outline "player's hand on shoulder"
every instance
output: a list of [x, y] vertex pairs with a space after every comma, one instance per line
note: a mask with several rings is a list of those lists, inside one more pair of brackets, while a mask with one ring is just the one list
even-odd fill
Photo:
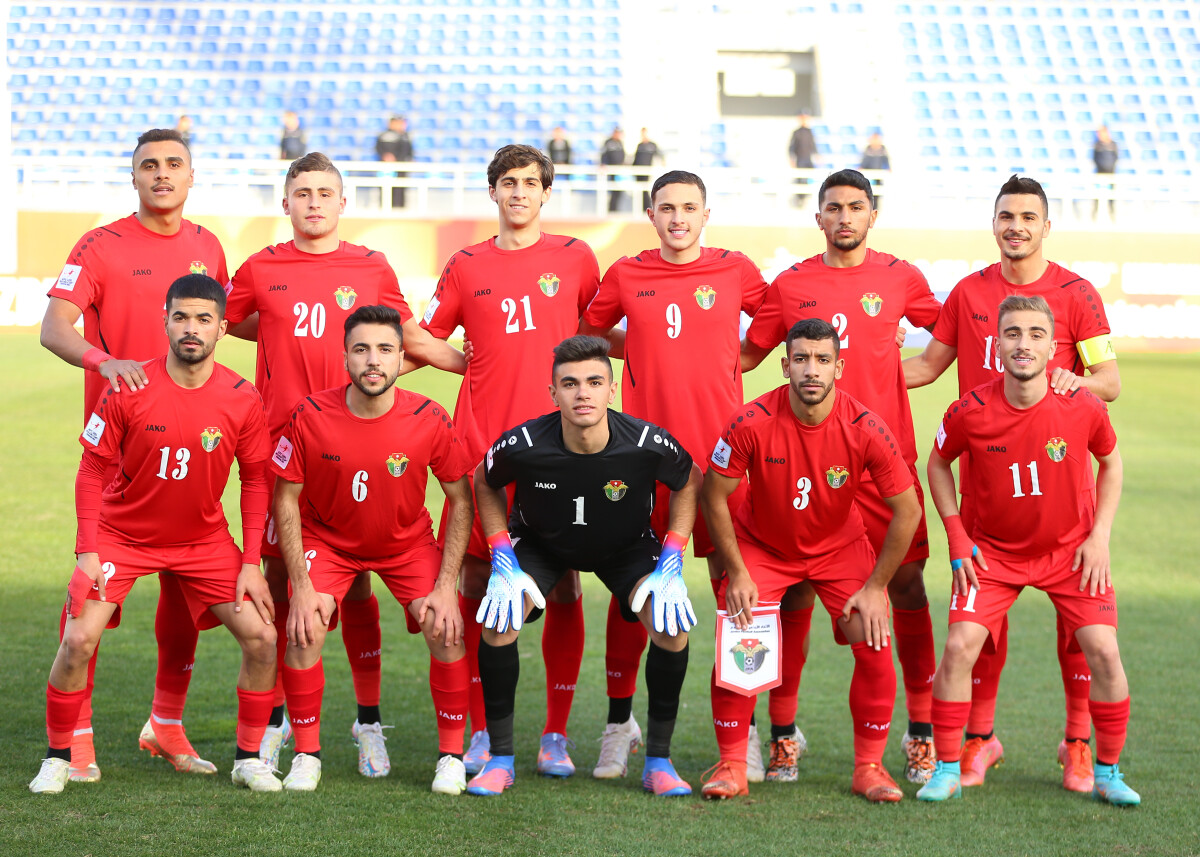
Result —
[[1080, 388], [1081, 384], [1080, 377], [1073, 372], [1062, 367], [1058, 367], [1053, 370], [1050, 380], [1050, 387], [1053, 392], [1060, 395], [1065, 395]]
[[1094, 530], [1076, 550], [1072, 568], [1081, 572], [1079, 588], [1081, 592], [1087, 591], [1090, 596], [1094, 596], [1098, 593], [1104, 595], [1111, 586], [1111, 572], [1108, 537]]
[[235, 612], [241, 612], [245, 596], [249, 596], [250, 600], [265, 624], [274, 624], [274, 603], [267, 583], [257, 564], [249, 564], [243, 563], [240, 570], [235, 590], [234, 608]]
[[148, 385], [148, 379], [145, 373], [142, 362], [134, 360], [123, 360], [115, 358], [101, 362], [97, 368], [98, 373], [109, 382], [114, 392], [122, 391], [122, 385], [131, 392], [135, 392]]

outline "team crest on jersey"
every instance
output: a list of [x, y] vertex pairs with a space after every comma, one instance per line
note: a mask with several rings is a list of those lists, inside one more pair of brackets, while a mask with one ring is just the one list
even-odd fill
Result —
[[403, 453], [394, 453], [389, 456], [386, 462], [387, 469], [392, 476], [398, 478], [406, 471], [409, 460]]
[[738, 667], [743, 673], [748, 675], [757, 671], [762, 665], [766, 655], [770, 650], [756, 638], [744, 638], [739, 640], [730, 650]]
[[1045, 447], [1047, 453], [1051, 460], [1055, 462], [1061, 462], [1066, 456], [1068, 443], [1061, 437], [1054, 437], [1049, 440]]
[[621, 480], [611, 480], [604, 487], [604, 491], [609, 500], [614, 502], [618, 501], [624, 497], [629, 487]]
[[843, 466], [833, 466], [826, 471], [827, 482], [832, 488], [836, 489], [841, 487], [847, 482], [849, 475], [849, 471]]
[[710, 309], [715, 303], [717, 295], [716, 291], [710, 286], [705, 285], [700, 287], [694, 292], [694, 296], [701, 309], [706, 310]]
[[560, 280], [554, 273], [545, 273], [540, 276], [538, 280], [539, 287], [544, 294], [549, 297], [555, 296], [559, 290], [560, 286]]
[[201, 434], [201, 441], [204, 451], [210, 453], [216, 449], [222, 437], [222, 431], [217, 427], [207, 427]]
[[338, 306], [344, 310], [350, 310], [354, 305], [357, 295], [356, 291], [352, 287], [346, 286], [340, 286], [334, 293], [335, 300]]
[[874, 317], [878, 315], [881, 310], [883, 301], [881, 297], [876, 293], [866, 293], [861, 297], [860, 302], [864, 310], [869, 316]]
[[189, 266], [189, 272], [192, 274], [207, 275], [207, 266], [201, 261], [192, 261]]

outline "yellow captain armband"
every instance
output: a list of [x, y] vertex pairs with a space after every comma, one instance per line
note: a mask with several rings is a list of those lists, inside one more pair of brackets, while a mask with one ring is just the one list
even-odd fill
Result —
[[1102, 362], [1116, 359], [1116, 351], [1109, 334], [1103, 334], [1084, 341], [1077, 342], [1077, 351], [1085, 366], [1090, 367]]

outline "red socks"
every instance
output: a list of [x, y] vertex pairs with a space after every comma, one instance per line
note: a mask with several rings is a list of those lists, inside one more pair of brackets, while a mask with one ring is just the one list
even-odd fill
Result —
[[936, 670], [936, 653], [929, 608], [927, 604], [916, 610], [904, 610], [893, 608], [893, 624], [896, 652], [901, 668], [905, 690], [908, 720], [919, 723], [930, 723], [933, 677]]
[[60, 691], [48, 682], [46, 689], [46, 723], [48, 743], [50, 748], [57, 750], [70, 748], [79, 718], [80, 710], [86, 695], [86, 689], [69, 692]]
[[972, 702], [951, 702], [934, 697], [932, 701], [931, 714], [934, 736], [935, 749], [938, 759], [947, 763], [958, 762], [961, 757], [963, 742], [963, 731], [973, 704]]
[[853, 721], [855, 766], [868, 763], [881, 763], [888, 736], [896, 689], [896, 678], [889, 646], [877, 651], [865, 642], [851, 644], [855, 664], [850, 686], [849, 705]]
[[439, 661], [430, 656], [429, 682], [437, 723], [439, 755], [463, 753], [464, 737], [468, 705], [469, 670], [466, 657], [448, 663]]
[[373, 593], [367, 600], [343, 600], [339, 607], [343, 640], [350, 665], [356, 701], [359, 705], [378, 706], [380, 702], [381, 688], [381, 655], [382, 637], [379, 619], [379, 601]]
[[769, 716], [771, 724], [781, 726], [795, 722], [798, 705], [797, 697], [807, 653], [813, 608], [794, 611], [781, 611], [781, 651], [780, 662], [782, 677], [782, 683], [769, 691]]
[[584, 614], [581, 598], [566, 604], [548, 601], [546, 606], [542, 639], [542, 651], [546, 669], [547, 697], [547, 710], [544, 734], [554, 732], [567, 735], [567, 725], [578, 679], [584, 648]]
[[[296, 753], [313, 753], [320, 750], [320, 716], [325, 679], [322, 660], [318, 659], [315, 665], [307, 669], [293, 669], [285, 664], [283, 668], [283, 679], [289, 716], [294, 731]], [[270, 713], [270, 705], [263, 721], [264, 728]], [[239, 719], [239, 746], [241, 746], [241, 728]], [[239, 695], [243, 693], [239, 688]]]
[[199, 633], [191, 617], [187, 602], [177, 577], [171, 574], [159, 574], [160, 594], [155, 619], [155, 636], [158, 647], [158, 657], [152, 713], [165, 720], [181, 720], [193, 669]]
[[237, 724], [237, 746], [239, 750], [258, 754], [262, 740], [273, 706], [274, 690], [254, 691], [237, 688], [238, 703]]
[[1096, 730], [1096, 762], [1103, 764], [1117, 764], [1126, 740], [1127, 726], [1130, 714], [1130, 698], [1126, 697], [1122, 702], [1104, 702], [1092, 700], [1090, 704], [1090, 714]]
[[624, 699], [635, 695], [639, 668], [648, 638], [648, 633], [640, 622], [627, 622], [622, 616], [619, 604], [615, 596], [610, 599], [607, 618], [605, 659], [607, 678], [607, 696], [612, 699]]
[[482, 599], [469, 598], [459, 593], [460, 610], [465, 624], [464, 642], [470, 682], [468, 701], [471, 732], [486, 731], [487, 724], [478, 664], [478, 655], [482, 625], [475, 620]]
[[1082, 651], [1071, 651], [1069, 647], [1073, 641], [1066, 628], [1061, 616], [1057, 616], [1057, 640], [1059, 660], [1065, 695], [1066, 709], [1065, 738], [1086, 740], [1090, 737], [1092, 724], [1089, 711], [1089, 698], [1091, 686], [1090, 668]]
[[274, 624], [277, 634], [277, 675], [275, 687], [273, 693], [273, 707], [283, 706], [285, 702], [285, 694], [283, 682], [283, 673], [285, 653], [288, 644], [287, 629], [287, 622], [290, 610], [290, 601], [286, 599], [281, 601], [274, 601], [275, 619]]
[[755, 708], [756, 698], [743, 695], [715, 685], [715, 667], [710, 677], [710, 688], [713, 719], [720, 759], [724, 761], [744, 761], [746, 757], [749, 724]]
[[1008, 635], [1008, 618], [1006, 614], [1001, 627], [1000, 632], [995, 640], [995, 650], [991, 651], [986, 643], [977, 660], [972, 672], [972, 693], [971, 708], [966, 728], [969, 733], [976, 735], [988, 735], [993, 732], [997, 697], [1000, 679], [1007, 657]]

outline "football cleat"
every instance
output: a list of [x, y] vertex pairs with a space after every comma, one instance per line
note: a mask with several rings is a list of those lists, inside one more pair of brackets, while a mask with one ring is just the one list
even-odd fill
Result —
[[942, 801], [952, 798], [962, 798], [961, 770], [959, 762], [951, 762], [937, 761], [935, 765], [935, 769], [928, 781], [917, 793], [917, 799], [924, 801]]
[[245, 787], [254, 792], [277, 792], [282, 790], [284, 784], [274, 775], [275, 771], [258, 758], [243, 758], [235, 761], [231, 776], [232, 782], [236, 785]]
[[1000, 766], [1004, 760], [1004, 752], [1002, 744], [994, 734], [986, 739], [977, 737], [968, 739], [964, 744], [960, 760], [961, 774], [961, 784], [964, 788], [982, 785], [988, 769]]
[[473, 731], [468, 749], [463, 758], [466, 774], [474, 775], [480, 772], [491, 758], [490, 749], [490, 737], [487, 730]]
[[883, 766], [875, 763], [864, 763], [856, 766], [853, 773], [852, 782], [852, 793], [864, 796], [869, 801], [874, 803], [897, 802], [902, 799], [903, 793]]
[[260, 759], [271, 768], [278, 771], [279, 765], [280, 753], [283, 747], [291, 741], [293, 736], [293, 730], [290, 722], [285, 715], [281, 726], [267, 726], [260, 744]]
[[70, 767], [69, 781], [74, 782], [92, 783], [100, 781], [101, 777], [101, 771], [96, 763], [92, 762], [81, 768]]
[[283, 789], [290, 791], [303, 791], [308, 792], [315, 791], [321, 779], [322, 769], [322, 760], [318, 757], [305, 753], [297, 753], [293, 758], [290, 770], [283, 781]]
[[929, 781], [934, 772], [936, 764], [936, 755], [932, 737], [910, 735], [906, 730], [902, 739], [902, 750], [905, 756], [905, 777], [910, 783], [923, 784]]
[[62, 792], [69, 778], [70, 764], [67, 760], [55, 757], [43, 759], [38, 775], [29, 784], [30, 791], [36, 794], [57, 794]]
[[769, 782], [796, 782], [798, 778], [798, 763], [801, 756], [806, 752], [807, 746], [806, 739], [798, 729], [794, 729], [792, 736], [771, 741], [770, 758], [765, 776], [765, 780]]
[[431, 788], [432, 793], [455, 795], [460, 795], [466, 788], [466, 779], [464, 763], [453, 755], [443, 755], [438, 760]]
[[386, 740], [382, 732], [384, 727], [379, 723], [361, 724], [356, 720], [352, 726], [352, 738], [358, 747], [358, 772], [364, 776], [372, 778], [386, 777], [390, 771], [390, 761], [385, 744]]
[[644, 766], [642, 782], [644, 790], [659, 796], [686, 796], [691, 794], [692, 790], [689, 784], [678, 776], [669, 758], [663, 757], [646, 757]]
[[751, 722], [748, 731], [748, 738], [746, 754], [746, 776], [747, 782], [763, 782], [765, 775], [764, 762], [762, 752], [762, 746], [756, 724]]
[[593, 771], [593, 777], [603, 779], [624, 777], [627, 773], [628, 757], [631, 753], [636, 754], [643, 743], [641, 730], [632, 714], [626, 722], [618, 724], [608, 723], [600, 740], [601, 746], [598, 760]]
[[93, 740], [93, 732], [91, 728], [76, 730], [73, 736], [71, 748], [72, 762], [68, 781], [85, 783], [98, 782], [101, 778], [101, 772], [96, 761]]
[[705, 799], [716, 800], [722, 800], [741, 795], [749, 795], [744, 761], [722, 760], [705, 772], [706, 780], [702, 777], [702, 784], [701, 794]]
[[180, 748], [180, 752], [172, 753], [163, 748], [159, 739], [154, 732], [152, 719], [148, 719], [139, 736], [139, 749], [146, 750], [153, 756], [160, 756], [174, 766], [176, 770], [181, 772], [211, 775], [217, 773], [216, 765], [199, 757], [200, 756], [184, 736], [184, 746]]
[[537, 758], [537, 772], [543, 776], [564, 778], [569, 777], [575, 772], [575, 767], [568, 753], [568, 747], [574, 747], [574, 743], [563, 734], [553, 732], [544, 734], [541, 738], [539, 752]]
[[1070, 791], [1085, 793], [1093, 792], [1094, 784], [1093, 761], [1090, 746], [1086, 741], [1069, 741], [1063, 740], [1058, 747], [1058, 760], [1063, 769], [1063, 788]]
[[1118, 806], [1135, 806], [1140, 804], [1141, 800], [1140, 795], [1124, 783], [1124, 776], [1119, 770], [1119, 765], [1108, 765], [1096, 764], [1094, 772], [1094, 783], [1092, 792], [1093, 798]]
[[496, 796], [512, 786], [515, 780], [514, 757], [510, 756], [492, 756], [486, 764], [481, 772], [472, 778], [467, 784], [467, 790], [468, 794], [479, 796]]

